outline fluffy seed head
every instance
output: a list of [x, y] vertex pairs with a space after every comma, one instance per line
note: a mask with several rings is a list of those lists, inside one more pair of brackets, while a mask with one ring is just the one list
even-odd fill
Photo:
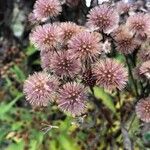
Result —
[[57, 47], [57, 46], [60, 41], [61, 31], [59, 27], [55, 25], [51, 24], [46, 24], [42, 26], [37, 26], [33, 31], [30, 36], [30, 39], [31, 41], [37, 48], [42, 49], [46, 49]]
[[86, 90], [84, 86], [82, 84], [73, 82], [74, 83], [67, 83], [64, 85], [63, 86], [59, 91], [58, 99], [57, 104], [58, 102], [58, 107], [63, 111], [68, 113], [74, 116], [78, 116], [85, 112], [86, 104], [86, 98], [87, 98], [86, 94]]
[[136, 113], [139, 118], [143, 121], [149, 123], [150, 121], [150, 97], [147, 97], [149, 98], [139, 100], [139, 101], [136, 106]]
[[93, 73], [96, 78], [96, 81], [97, 85], [101, 86], [109, 90], [113, 90], [117, 88], [120, 90], [121, 90], [125, 87], [126, 83], [128, 80], [128, 76], [127, 69], [123, 67], [123, 65], [114, 60], [108, 58], [104, 60], [102, 60], [96, 63], [93, 69]]
[[104, 31], [105, 33], [109, 33], [118, 26], [119, 18], [119, 16], [117, 12], [112, 8], [104, 4], [104, 5], [97, 6], [92, 9], [91, 10], [88, 16], [87, 15], [88, 19], [87, 25], [88, 23], [90, 26], [94, 26], [99, 28], [100, 31]]
[[132, 33], [125, 27], [119, 27], [122, 29], [118, 29], [119, 31], [113, 34], [115, 35], [114, 38], [116, 42], [116, 46], [118, 47], [116, 47], [117, 51], [118, 51], [124, 54], [129, 54], [133, 52], [138, 45], [138, 43], [136, 39], [134, 38]]
[[99, 34], [96, 34], [88, 32], [82, 32], [78, 34], [71, 39], [68, 44], [69, 50], [71, 54], [72, 55], [83, 60], [89, 59], [91, 60], [93, 59], [100, 54], [101, 50], [100, 38]]
[[81, 65], [79, 60], [75, 58], [74, 58], [66, 51], [62, 52], [58, 52], [53, 55], [53, 57], [51, 57], [51, 64], [50, 66], [52, 70], [53, 70], [56, 75], [61, 76], [73, 77], [79, 73], [80, 71], [80, 67]]
[[150, 21], [150, 16], [147, 14], [141, 13], [137, 13], [131, 16], [127, 19], [127, 25], [129, 28], [129, 30], [133, 31], [133, 32], [142, 36], [143, 38], [146, 34], [149, 38], [150, 34], [150, 23], [149, 19]]
[[33, 13], [34, 11], [35, 16], [38, 20], [42, 20], [44, 18], [51, 17], [55, 17], [59, 15], [59, 14], [62, 10], [61, 4], [60, 4], [59, 0], [37, 0], [35, 3]]
[[33, 106], [47, 106], [49, 102], [54, 100], [55, 92], [54, 92], [58, 87], [58, 80], [53, 76], [51, 76], [44, 72], [40, 72], [38, 73], [34, 73], [33, 75], [29, 76], [27, 80], [25, 81], [24, 86], [24, 91], [26, 98], [27, 101]]
[[150, 79], [150, 60], [148, 61], [147, 61], [143, 63], [142, 64], [139, 68], [139, 71], [140, 75], [144, 75], [146, 78]]
[[130, 11], [131, 4], [129, 3], [127, 3], [123, 1], [119, 1], [117, 4], [117, 12], [118, 10], [119, 14], [128, 13], [129, 9]]
[[62, 30], [62, 38], [65, 42], [66, 41], [70, 40], [72, 36], [76, 35], [77, 33], [81, 32], [82, 28], [81, 30], [81, 27], [72, 22], [65, 22], [60, 24], [62, 25], [60, 26]]
[[52, 49], [45, 49], [40, 51], [41, 61], [41, 67], [45, 70], [49, 71], [50, 70], [51, 60], [52, 59], [54, 54], [54, 50]]

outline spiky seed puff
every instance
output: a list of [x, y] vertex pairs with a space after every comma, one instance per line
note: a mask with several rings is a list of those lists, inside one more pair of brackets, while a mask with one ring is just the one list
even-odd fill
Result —
[[56, 51], [52, 48], [48, 49], [44, 49], [40, 51], [41, 65], [42, 69], [47, 70], [45, 71], [50, 71], [51, 67], [50, 69], [51, 61], [52, 57], [53, 59], [54, 51]]
[[150, 18], [150, 15], [142, 13], [137, 13], [131, 16], [127, 19], [127, 23], [126, 23], [129, 28], [129, 30], [133, 31], [132, 32], [142, 36], [143, 38], [145, 35], [149, 37], [150, 35], [150, 20], [149, 22]]
[[44, 49], [54, 48], [58, 46], [59, 42], [61, 42], [61, 30], [57, 25], [51, 24], [46, 24], [42, 26], [41, 25], [36, 27], [33, 30], [30, 35], [30, 39], [33, 44], [39, 49], [41, 50]]
[[58, 102], [58, 107], [63, 111], [68, 113], [73, 116], [78, 116], [85, 112], [86, 108], [87, 93], [86, 88], [82, 84], [74, 82], [70, 82], [72, 83], [67, 83], [63, 85], [63, 86], [59, 91], [58, 99], [57, 104]]
[[62, 10], [61, 4], [60, 4], [59, 0], [37, 0], [34, 5], [34, 7], [33, 12], [35, 16], [37, 19], [37, 20], [41, 20], [45, 18], [50, 17], [52, 18], [58, 16]]
[[150, 97], [144, 99], [140, 99], [136, 106], [136, 113], [138, 117], [139, 118], [143, 121], [149, 123], [150, 121]]
[[130, 9], [131, 5], [130, 3], [127, 3], [123, 1], [119, 1], [118, 3], [117, 1], [117, 10], [119, 13], [120, 14], [128, 13]]
[[118, 89], [121, 90], [124, 88], [128, 80], [128, 76], [127, 69], [121, 64], [117, 62], [118, 61], [111, 59], [107, 58], [105, 59], [100, 61], [95, 64], [93, 69], [93, 73], [96, 78], [96, 84], [99, 86], [101, 86], [105, 88], [105, 89], [112, 90]]
[[90, 10], [89, 15], [86, 17], [88, 17], [88, 21], [87, 24], [91, 26], [98, 27], [100, 31], [102, 31], [106, 33], [110, 33], [111, 32], [117, 27], [118, 27], [119, 19], [119, 15], [115, 9], [105, 4], [102, 4], [104, 5], [97, 6]]
[[37, 72], [39, 73], [35, 73], [27, 78], [27, 80], [25, 81], [23, 90], [26, 97], [26, 99], [31, 105], [35, 107], [36, 106], [46, 106], [50, 103], [49, 102], [54, 100], [55, 94], [55, 90], [59, 89], [58, 88], [59, 82], [55, 77], [50, 75], [45, 72]]
[[117, 51], [118, 51], [124, 54], [131, 54], [137, 47], [139, 43], [134, 37], [132, 33], [132, 32], [129, 31], [126, 26], [122, 26], [120, 27], [119, 27], [118, 31], [115, 31], [117, 32], [112, 34], [114, 34], [114, 38], [116, 42], [115, 45], [116, 43], [116, 47]]
[[81, 69], [81, 64], [79, 60], [80, 59], [77, 59], [71, 56], [69, 52], [68, 54], [68, 51], [64, 51], [62, 52], [58, 52], [53, 55], [53, 57], [51, 57], [51, 62], [50, 67], [53, 72], [58, 76], [64, 77], [62, 76], [69, 77], [74, 77], [79, 74], [79, 73]]
[[95, 59], [101, 52], [101, 45], [100, 41], [101, 39], [98, 33], [96, 34], [88, 32], [82, 32], [78, 34], [77, 35], [72, 37], [68, 44], [69, 50], [71, 55], [82, 60], [90, 59], [91, 60]]
[[72, 22], [64, 22], [60, 24], [60, 28], [62, 29], [62, 38], [65, 42], [69, 42], [67, 41], [70, 40], [72, 36], [73, 36], [82, 31], [83, 30], [81, 26], [79, 26], [76, 24]]

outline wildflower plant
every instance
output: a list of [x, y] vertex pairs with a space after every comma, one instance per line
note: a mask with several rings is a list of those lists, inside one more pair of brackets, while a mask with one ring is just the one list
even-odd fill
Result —
[[[42, 71], [29, 76], [27, 80], [25, 81], [23, 90], [27, 101], [34, 106], [47, 106], [55, 101], [55, 105], [63, 112], [74, 117], [79, 117], [83, 114], [88, 114], [91, 104], [95, 104], [100, 112], [104, 113], [104, 118], [109, 122], [108, 118], [103, 111], [104, 104], [115, 113], [118, 102], [120, 106], [119, 110], [122, 114], [122, 103], [127, 103], [125, 97], [129, 91], [131, 96], [135, 97], [132, 104], [138, 102], [136, 106], [136, 111], [134, 110], [142, 121], [150, 122], [149, 84], [150, 74], [150, 56], [149, 51], [150, 47], [149, 43], [150, 29], [150, 15], [146, 12], [142, 12], [133, 14], [133, 5], [120, 2], [115, 6], [110, 3], [103, 3], [92, 8], [86, 12], [86, 20], [83, 24], [78, 19], [74, 22], [64, 20], [60, 19], [63, 11], [63, 5], [70, 7], [76, 7], [80, 1], [76, 1], [75, 6], [70, 3], [72, 1], [66, 1], [66, 4], [61, 5], [61, 1], [57, 0], [36, 0], [32, 14], [37, 23], [33, 28], [30, 34], [31, 43], [40, 51]], [[134, 71], [137, 66], [137, 74], [141, 76], [138, 81], [134, 76]], [[111, 102], [112, 106], [106, 102], [112, 96]], [[101, 92], [103, 92], [105, 96], [102, 96]], [[144, 37], [145, 38], [139, 38], [139, 36]], [[123, 120], [124, 118], [118, 119]]]

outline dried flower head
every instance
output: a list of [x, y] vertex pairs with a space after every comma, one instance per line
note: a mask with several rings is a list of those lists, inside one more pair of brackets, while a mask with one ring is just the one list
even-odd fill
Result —
[[62, 52], [59, 52], [55, 53], [51, 59], [51, 63], [50, 67], [55, 74], [59, 76], [62, 76], [73, 77], [79, 73], [81, 68], [80, 68], [81, 66], [80, 61], [78, 59], [74, 58], [66, 51]]
[[149, 98], [139, 100], [139, 101], [136, 106], [136, 113], [139, 118], [143, 121], [148, 123], [149, 121], [150, 123], [150, 97], [147, 97]]
[[49, 71], [50, 70], [51, 60], [52, 59], [54, 54], [54, 50], [52, 49], [44, 49], [40, 51], [41, 61], [41, 67], [46, 70]]
[[137, 40], [133, 37], [133, 35], [126, 27], [122, 26], [117, 30], [119, 31], [116, 31], [116, 35], [114, 32], [114, 38], [116, 42], [116, 44], [117, 48], [116, 46], [117, 51], [118, 51], [124, 54], [128, 54], [132, 53], [135, 49], [136, 47], [137, 49], [138, 44]]
[[83, 60], [89, 59], [91, 60], [93, 59], [101, 53], [101, 49], [100, 38], [99, 34], [96, 34], [88, 32], [82, 32], [78, 34], [71, 39], [68, 44], [69, 49], [71, 54], [77, 58], [79, 58]]
[[150, 36], [150, 23], [149, 19], [150, 21], [150, 16], [147, 14], [141, 13], [137, 13], [131, 16], [127, 19], [127, 26], [130, 28], [128, 29], [135, 33], [142, 36], [143, 38], [145, 35]]
[[53, 76], [51, 76], [44, 72], [37, 72], [39, 73], [34, 73], [33, 75], [28, 77], [24, 84], [24, 90], [23, 88], [26, 98], [26, 99], [31, 105], [36, 106], [47, 106], [49, 102], [54, 100], [55, 92], [54, 92], [58, 87], [58, 80]]
[[59, 90], [59, 94], [57, 104], [58, 102], [58, 107], [63, 111], [68, 113], [74, 116], [78, 116], [85, 112], [86, 104], [86, 98], [87, 98], [86, 94], [86, 90], [84, 86], [82, 84], [73, 82], [74, 83], [67, 83]]
[[30, 39], [31, 41], [37, 48], [42, 49], [46, 49], [57, 47], [57, 46], [60, 41], [61, 31], [59, 27], [55, 25], [51, 24], [46, 24], [42, 26], [37, 26], [32, 32], [30, 36]]
[[79, 26], [72, 22], [65, 22], [60, 24], [62, 25], [60, 26], [62, 30], [62, 39], [66, 42], [71, 39], [71, 37], [82, 31], [81, 26]]
[[93, 73], [96, 78], [96, 81], [97, 85], [101, 86], [109, 90], [113, 90], [117, 88], [117, 89], [121, 90], [125, 87], [126, 83], [128, 80], [128, 76], [127, 69], [121, 64], [114, 60], [108, 58], [104, 60], [102, 60], [96, 63], [93, 69]]
[[139, 73], [140, 75], [144, 75], [146, 78], [150, 79], [150, 60], [148, 61], [147, 61], [141, 64], [141, 66], [139, 68]]
[[117, 2], [117, 9], [119, 13], [119, 14], [128, 13], [130, 9], [131, 5], [130, 3], [122, 1], [118, 1], [120, 2]]
[[104, 5], [97, 6], [90, 10], [90, 12], [88, 16], [87, 15], [88, 19], [88, 20], [87, 24], [91, 26], [99, 27], [99, 30], [105, 32], [105, 33], [109, 33], [118, 26], [119, 18], [119, 16], [117, 12], [112, 8], [111, 7], [104, 4]]
[[55, 17], [59, 15], [62, 10], [61, 4], [60, 4], [59, 0], [37, 0], [35, 3], [33, 12], [35, 15], [35, 16], [38, 20], [42, 20], [44, 18], [51, 17]]

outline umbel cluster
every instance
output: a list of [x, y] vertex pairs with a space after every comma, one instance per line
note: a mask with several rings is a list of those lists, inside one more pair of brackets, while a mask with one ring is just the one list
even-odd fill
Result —
[[[87, 20], [82, 26], [73, 22], [59, 22], [57, 18], [63, 10], [61, 6], [65, 4], [58, 0], [37, 0], [34, 5], [33, 11], [29, 16], [29, 20], [34, 26], [30, 35], [30, 41], [36, 48], [40, 50], [42, 71], [29, 76], [27, 80], [25, 81], [23, 90], [27, 100], [33, 107], [48, 106], [50, 102], [55, 102], [60, 110], [73, 116], [80, 116], [81, 114], [86, 112], [88, 95], [90, 90], [92, 90], [96, 86], [104, 88], [107, 92], [116, 91], [124, 91], [127, 87], [129, 80], [127, 79], [131, 76], [142, 81], [149, 81], [150, 77], [150, 15], [146, 12], [136, 12], [137, 7], [132, 4], [126, 3], [121, 1], [115, 4], [104, 3], [96, 6], [90, 9], [86, 16]], [[137, 114], [143, 121], [150, 122], [150, 97], [143, 98], [137, 103], [136, 110]], [[114, 56], [116, 53], [124, 56], [128, 61], [128, 56], [133, 57], [134, 68], [132, 69], [128, 63], [124, 63], [118, 60]], [[67, 0], [66, 3], [69, 7], [74, 7]], [[74, 4], [79, 3], [76, 0]]]

